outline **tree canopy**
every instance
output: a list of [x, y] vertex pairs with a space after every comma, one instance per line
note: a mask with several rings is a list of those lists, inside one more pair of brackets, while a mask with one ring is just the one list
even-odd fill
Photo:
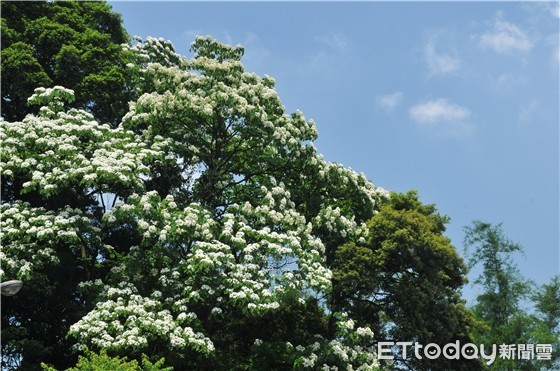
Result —
[[[357, 366], [376, 362], [371, 348], [371, 329], [355, 327], [346, 314], [327, 310], [332, 277], [325, 254], [341, 241], [357, 241], [365, 237], [368, 229], [362, 224], [388, 194], [351, 170], [325, 161], [311, 144], [317, 135], [314, 122], [306, 120], [301, 112], [286, 114], [274, 89], [274, 79], [244, 72], [240, 59], [244, 49], [224, 45], [207, 36], [193, 42], [194, 59], [177, 56], [171, 44], [155, 39], [138, 42], [128, 49], [135, 59], [128, 67], [142, 82], [141, 95], [116, 129], [98, 122], [92, 114], [65, 106], [75, 98], [74, 91], [60, 87], [37, 89], [28, 102], [42, 106], [36, 115], [28, 115], [21, 121], [0, 123], [5, 155], [2, 159], [4, 202], [2, 209], [3, 276], [25, 279], [27, 291], [11, 299], [2, 319], [16, 325], [2, 346], [15, 358], [22, 357], [22, 365], [32, 365], [39, 360], [64, 366], [71, 342], [79, 349], [105, 349], [116, 355], [163, 357], [174, 366], [220, 369], [275, 363], [276, 369], [291, 365], [352, 364]], [[37, 331], [32, 338], [44, 340], [32, 350], [28, 331]], [[60, 348], [53, 350], [49, 336], [57, 336]], [[62, 301], [64, 310], [51, 316]], [[41, 312], [30, 311], [30, 303]], [[52, 334], [40, 334], [47, 327]]]
[[[21, 279], [26, 283], [19, 294], [2, 301], [2, 368], [21, 369], [55, 368], [145, 370], [174, 369], [372, 369], [401, 366], [416, 369], [478, 369], [481, 365], [475, 361], [417, 360], [402, 356], [397, 363], [378, 364], [376, 342], [386, 340], [444, 344], [456, 340], [471, 342], [476, 321], [459, 296], [467, 268], [444, 233], [449, 219], [432, 206], [421, 203], [416, 192], [390, 194], [350, 168], [323, 159], [313, 144], [318, 136], [316, 125], [299, 111], [288, 113], [275, 90], [275, 78], [248, 73], [242, 63], [244, 47], [226, 45], [208, 36], [194, 39], [191, 59], [177, 54], [172, 44], [164, 39], [129, 39], [119, 18], [106, 3], [92, 2], [2, 2], [2, 93], [1, 222], [0, 280]], [[541, 326], [552, 331], [557, 314], [557, 281], [538, 292]], [[479, 320], [493, 320], [480, 305]], [[486, 239], [472, 232], [472, 244]], [[488, 260], [482, 248], [479, 260]]]
[[[482, 272], [475, 282], [483, 291], [477, 298], [473, 310], [481, 325], [474, 332], [474, 338], [477, 344], [548, 344], [554, 347], [550, 360], [524, 360], [517, 357], [507, 358], [499, 357], [493, 367], [511, 370], [518, 369], [539, 370], [543, 367], [553, 369], [558, 366], [560, 343], [558, 324], [560, 319], [560, 291], [558, 275], [550, 283], [536, 289], [534, 284], [522, 277], [512, 255], [523, 252], [522, 246], [508, 238], [503, 231], [502, 224], [495, 225], [475, 219], [471, 226], [465, 227], [465, 243], [471, 267], [482, 265]], [[532, 303], [535, 307], [533, 312], [527, 309]], [[530, 295], [533, 289], [535, 294]]]
[[[338, 250], [333, 272], [334, 298], [336, 307], [348, 312], [361, 324], [372, 326], [378, 341], [408, 341], [423, 344], [435, 343], [441, 346], [458, 340], [462, 343], [473, 341], [469, 330], [475, 323], [461, 298], [460, 289], [466, 280], [466, 267], [448, 238], [443, 235], [448, 218], [439, 214], [435, 206], [422, 204], [419, 200], [417, 192], [412, 191], [406, 194], [391, 193], [390, 202], [381, 205], [379, 212], [368, 223], [369, 233], [366, 243], [348, 242]], [[406, 366], [416, 369], [480, 369], [480, 363], [468, 360], [450, 361], [442, 357], [436, 360], [416, 360], [411, 351], [401, 361]]]
[[2, 18], [1, 36], [2, 40], [1, 50], [2, 56], [1, 72], [2, 76], [2, 117], [10, 121], [21, 120], [31, 111], [27, 104], [27, 98], [32, 95], [35, 87], [51, 87], [59, 85], [75, 90], [75, 101], [73, 105], [93, 113], [100, 122], [116, 125], [127, 111], [127, 105], [133, 94], [124, 69], [127, 59], [120, 44], [128, 42], [128, 36], [122, 25], [120, 15], [111, 11], [111, 7], [103, 2], [60, 1], [52, 2], [6, 2], [1, 2]]

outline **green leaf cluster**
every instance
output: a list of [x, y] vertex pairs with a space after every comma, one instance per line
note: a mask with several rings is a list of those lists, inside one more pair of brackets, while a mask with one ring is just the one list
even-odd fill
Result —
[[[460, 339], [463, 344], [471, 340], [471, 327], [475, 324], [460, 295], [460, 290], [466, 280], [467, 268], [449, 239], [443, 235], [448, 217], [439, 214], [435, 206], [422, 204], [415, 190], [405, 194], [391, 193], [390, 201], [381, 206], [379, 212], [368, 221], [369, 236], [365, 244], [352, 243], [341, 246], [337, 252], [333, 275], [333, 298], [336, 307], [349, 313], [361, 323], [370, 325], [375, 332], [377, 341], [416, 341], [420, 344], [436, 343], [442, 346]], [[413, 357], [399, 360], [405, 365], [417, 369], [475, 369], [480, 366], [476, 361], [449, 361], [442, 358], [435, 360], [418, 360]]]
[[[150, 362], [147, 356], [143, 355], [140, 365], [136, 360], [128, 361], [126, 357], [110, 356], [107, 354], [106, 350], [102, 350], [98, 353], [87, 351], [85, 356], [79, 356], [79, 361], [75, 366], [67, 369], [67, 371], [97, 371], [101, 370], [114, 371], [170, 371], [174, 368], [164, 366], [165, 361], [163, 358], [154, 363]], [[41, 367], [43, 371], [57, 371], [57, 369], [42, 362]]]
[[1, 52], [2, 56], [1, 72], [2, 76], [2, 117], [6, 120], [14, 121], [23, 119], [27, 113], [34, 112], [27, 104], [27, 97], [31, 96], [36, 86], [49, 87], [60, 85], [77, 91], [74, 107], [85, 109], [92, 113], [103, 123], [117, 124], [126, 111], [128, 102], [132, 98], [125, 67], [128, 58], [120, 45], [128, 41], [128, 36], [122, 25], [121, 16], [111, 11], [111, 7], [103, 2], [62, 1], [50, 2], [2, 2]]

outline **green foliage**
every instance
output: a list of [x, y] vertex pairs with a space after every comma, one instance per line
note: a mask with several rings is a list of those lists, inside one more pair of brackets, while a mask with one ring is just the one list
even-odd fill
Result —
[[552, 344], [553, 350], [551, 360], [536, 362], [536, 368], [544, 367], [548, 369], [556, 369], [560, 368], [560, 276], [556, 275], [551, 280], [549, 284], [544, 284], [535, 291], [531, 298], [535, 308], [535, 313], [532, 317], [532, 323], [530, 337], [531, 341], [536, 344]]
[[[448, 238], [443, 235], [448, 218], [438, 213], [434, 205], [423, 205], [414, 190], [406, 194], [392, 193], [390, 201], [381, 206], [379, 212], [368, 222], [369, 236], [366, 243], [352, 243], [343, 245], [337, 252], [333, 277], [333, 294], [337, 309], [348, 311], [359, 323], [370, 325], [374, 330], [378, 341], [417, 341], [422, 344], [434, 343], [442, 345], [459, 340], [463, 343], [470, 341], [470, 328], [474, 323], [460, 296], [460, 289], [465, 281], [466, 267]], [[475, 362], [452, 362], [442, 359], [432, 361], [407, 359], [406, 364], [417, 369], [443, 368], [464, 369], [475, 369], [480, 366]]]
[[[482, 292], [477, 298], [473, 311], [481, 325], [474, 332], [475, 343], [490, 346], [494, 344], [552, 344], [554, 349], [551, 361], [541, 361], [497, 358], [491, 369], [509, 369], [539, 370], [543, 367], [549, 368], [554, 364], [558, 365], [559, 349], [558, 325], [560, 318], [560, 289], [558, 276], [554, 277], [549, 285], [542, 285], [531, 298], [529, 294], [533, 285], [522, 276], [513, 260], [512, 254], [521, 253], [523, 248], [505, 236], [501, 224], [495, 225], [475, 220], [471, 226], [465, 227], [465, 245], [469, 258], [469, 267], [482, 266], [482, 271], [474, 283], [480, 285]], [[527, 311], [528, 299], [533, 299], [536, 311], [534, 315]]]
[[[4, 118], [14, 118], [24, 112], [28, 111], [26, 99], [30, 96], [34, 89], [39, 86], [51, 86], [52, 80], [43, 69], [33, 54], [33, 48], [29, 44], [22, 42], [16, 42], [7, 47], [2, 47], [2, 62], [1, 66], [2, 82], [2, 114]], [[2, 30], [6, 30], [2, 21], [3, 25]]]
[[[60, 115], [70, 107], [85, 108], [103, 122], [117, 124], [126, 111], [128, 102], [133, 96], [125, 82], [127, 56], [120, 46], [128, 37], [121, 24], [120, 16], [112, 12], [110, 6], [102, 2], [5, 2], [1, 3], [2, 62], [1, 66], [2, 116], [7, 121], [21, 120], [29, 113], [38, 114], [23, 126], [2, 126], [2, 212], [9, 212], [7, 206], [12, 205], [21, 212], [19, 221], [3, 217], [3, 232], [10, 231], [3, 236], [2, 277], [23, 278], [27, 283], [19, 296], [2, 299], [2, 367], [35, 368], [40, 361], [53, 362], [62, 368], [75, 362], [70, 343], [65, 337], [69, 327], [86, 313], [91, 303], [76, 292], [76, 285], [88, 277], [97, 275], [95, 257], [101, 246], [97, 223], [90, 223], [94, 215], [102, 212], [97, 195], [108, 191], [107, 182], [100, 188], [90, 187], [95, 179], [84, 179], [77, 174], [72, 175], [67, 172], [69, 163], [76, 170], [89, 166], [94, 156], [102, 162], [107, 160], [96, 141], [96, 135], [109, 129], [91, 124], [93, 117], [84, 112], [68, 110], [68, 116]], [[36, 235], [54, 225], [66, 234]], [[120, 185], [110, 187], [114, 191], [128, 192], [122, 181]], [[28, 99], [39, 86], [47, 88], [37, 92], [29, 106]], [[120, 175], [113, 172], [104, 176], [116, 178]], [[76, 91], [61, 88], [56, 85], [63, 85]], [[111, 141], [110, 135], [104, 135], [106, 140]]]
[[27, 99], [38, 86], [48, 87], [59, 85], [76, 90], [76, 101], [73, 106], [87, 110], [95, 115], [97, 119], [104, 123], [117, 124], [126, 111], [128, 102], [133, 96], [127, 85], [128, 78], [124, 67], [128, 58], [119, 45], [126, 42], [128, 37], [121, 24], [120, 16], [111, 11], [111, 7], [103, 2], [90, 2], [64, 1], [62, 2], [2, 2], [2, 68], [2, 118], [12, 121], [23, 119], [27, 113], [34, 112], [27, 104]]
[[554, 334], [559, 335], [560, 333], [560, 275], [556, 275], [551, 280], [550, 284], [545, 284], [532, 296], [536, 304], [536, 308], [540, 316], [540, 319], [547, 330]]
[[[163, 358], [154, 363], [150, 362], [147, 356], [143, 355], [141, 365], [135, 360], [128, 361], [126, 357], [112, 357], [107, 354], [106, 350], [101, 350], [99, 354], [89, 351], [86, 352], [87, 356], [79, 356], [79, 362], [73, 367], [66, 370], [69, 371], [170, 371], [174, 368], [164, 366], [165, 361]], [[55, 371], [57, 369], [42, 362], [41, 366], [44, 371]]]
[[[522, 247], [509, 239], [504, 235], [501, 224], [495, 226], [489, 223], [474, 221], [472, 226], [465, 227], [465, 238], [464, 245], [469, 257], [469, 267], [474, 267], [479, 264], [483, 267], [480, 275], [474, 282], [482, 287], [482, 292], [477, 298], [477, 302], [473, 309], [475, 314], [483, 324], [475, 333], [475, 343], [490, 346], [494, 344], [523, 344], [531, 342], [529, 336], [533, 321], [529, 315], [519, 310], [521, 301], [529, 291], [528, 282], [524, 282], [510, 254], [522, 251]], [[497, 358], [493, 367], [500, 369], [510, 369], [519, 365], [520, 361]]]
[[496, 328], [507, 325], [509, 318], [519, 310], [520, 301], [529, 293], [529, 283], [524, 280], [513, 262], [511, 254], [522, 251], [522, 247], [510, 240], [504, 235], [501, 224], [496, 226], [479, 221], [474, 221], [472, 227], [466, 227], [465, 245], [467, 249], [472, 247], [473, 251], [469, 255], [469, 264], [471, 268], [478, 264], [482, 264], [482, 274], [473, 282], [482, 286], [483, 292], [477, 299], [478, 303], [476, 310], [480, 317], [489, 324], [492, 328]]

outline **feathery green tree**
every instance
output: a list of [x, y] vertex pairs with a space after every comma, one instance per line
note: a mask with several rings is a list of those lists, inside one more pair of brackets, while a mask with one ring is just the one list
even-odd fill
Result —
[[[465, 245], [469, 258], [469, 267], [481, 266], [481, 273], [474, 283], [481, 287], [482, 292], [477, 298], [473, 310], [476, 317], [481, 324], [474, 332], [475, 343], [487, 346], [507, 344], [516, 346], [526, 344], [534, 346], [538, 344], [551, 344], [554, 348], [550, 361], [539, 361], [535, 359], [520, 359], [517, 352], [509, 358], [498, 357], [492, 367], [496, 369], [513, 370], [521, 369], [532, 370], [539, 370], [543, 367], [551, 367], [558, 359], [558, 316], [560, 305], [558, 299], [559, 290], [557, 277], [553, 279], [550, 285], [544, 285], [533, 295], [529, 295], [534, 285], [522, 276], [513, 259], [513, 254], [524, 252], [523, 248], [504, 234], [502, 224], [495, 225], [477, 220], [471, 226], [465, 227]], [[529, 310], [532, 303], [535, 308], [534, 314]]]

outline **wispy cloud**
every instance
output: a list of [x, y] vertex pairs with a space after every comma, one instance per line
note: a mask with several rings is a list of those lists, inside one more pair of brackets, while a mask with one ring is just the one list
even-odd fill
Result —
[[195, 36], [201, 35], [202, 31], [198, 29], [186, 29], [181, 33], [181, 37], [188, 40], [193, 40], [197, 37]]
[[316, 42], [323, 44], [327, 46], [331, 49], [338, 52], [343, 52], [347, 50], [349, 46], [349, 43], [346, 37], [341, 34], [332, 32], [325, 35], [317, 36], [314, 38]]
[[436, 52], [433, 41], [429, 41], [424, 48], [424, 56], [429, 69], [429, 77], [441, 75], [445, 75], [449, 74], [458, 70], [460, 66], [460, 60], [456, 57], [452, 56], [448, 54], [440, 53]]
[[399, 105], [401, 104], [404, 96], [405, 95], [401, 92], [396, 92], [391, 94], [380, 96], [377, 99], [377, 105], [387, 111], [391, 111]]
[[518, 91], [520, 87], [528, 84], [529, 80], [526, 76], [517, 74], [507, 73], [503, 73], [496, 77], [490, 77], [490, 79], [494, 81], [494, 87], [498, 92], [505, 93], [510, 93]]
[[554, 63], [554, 68], [557, 68], [560, 61], [560, 49], [559, 45], [560, 43], [560, 39], [558, 33], [554, 33], [549, 35], [545, 38], [545, 44], [551, 47], [552, 49], [552, 59]]
[[262, 45], [260, 38], [254, 33], [248, 32], [243, 40], [242, 44], [245, 48], [245, 55], [244, 59], [248, 62], [257, 65], [259, 65], [271, 55], [270, 51]]
[[316, 49], [306, 56], [306, 63], [300, 66], [299, 71], [302, 74], [307, 74], [320, 75], [322, 80], [328, 80], [334, 77], [340, 69], [343, 62], [348, 55], [351, 49], [350, 43], [347, 37], [340, 33], [330, 32], [331, 33], [315, 36], [313, 39], [317, 45]]
[[530, 101], [522, 104], [519, 108], [518, 117], [518, 121], [522, 124], [531, 122], [534, 118], [535, 115], [538, 111], [539, 106], [539, 102], [538, 101], [534, 99]]
[[557, 6], [550, 7], [550, 12], [554, 17], [559, 18], [560, 18], [560, 6], [556, 5]]
[[472, 130], [472, 125], [466, 121], [470, 116], [471, 112], [468, 108], [449, 102], [443, 98], [432, 100], [419, 103], [413, 106], [409, 110], [410, 118], [419, 126], [435, 130], [442, 134], [455, 136], [467, 134]]
[[509, 54], [516, 51], [521, 52], [529, 52], [533, 46], [533, 43], [525, 32], [517, 26], [511, 23], [498, 19], [495, 22], [493, 30], [480, 36], [480, 42], [483, 47], [488, 47], [501, 54]]

